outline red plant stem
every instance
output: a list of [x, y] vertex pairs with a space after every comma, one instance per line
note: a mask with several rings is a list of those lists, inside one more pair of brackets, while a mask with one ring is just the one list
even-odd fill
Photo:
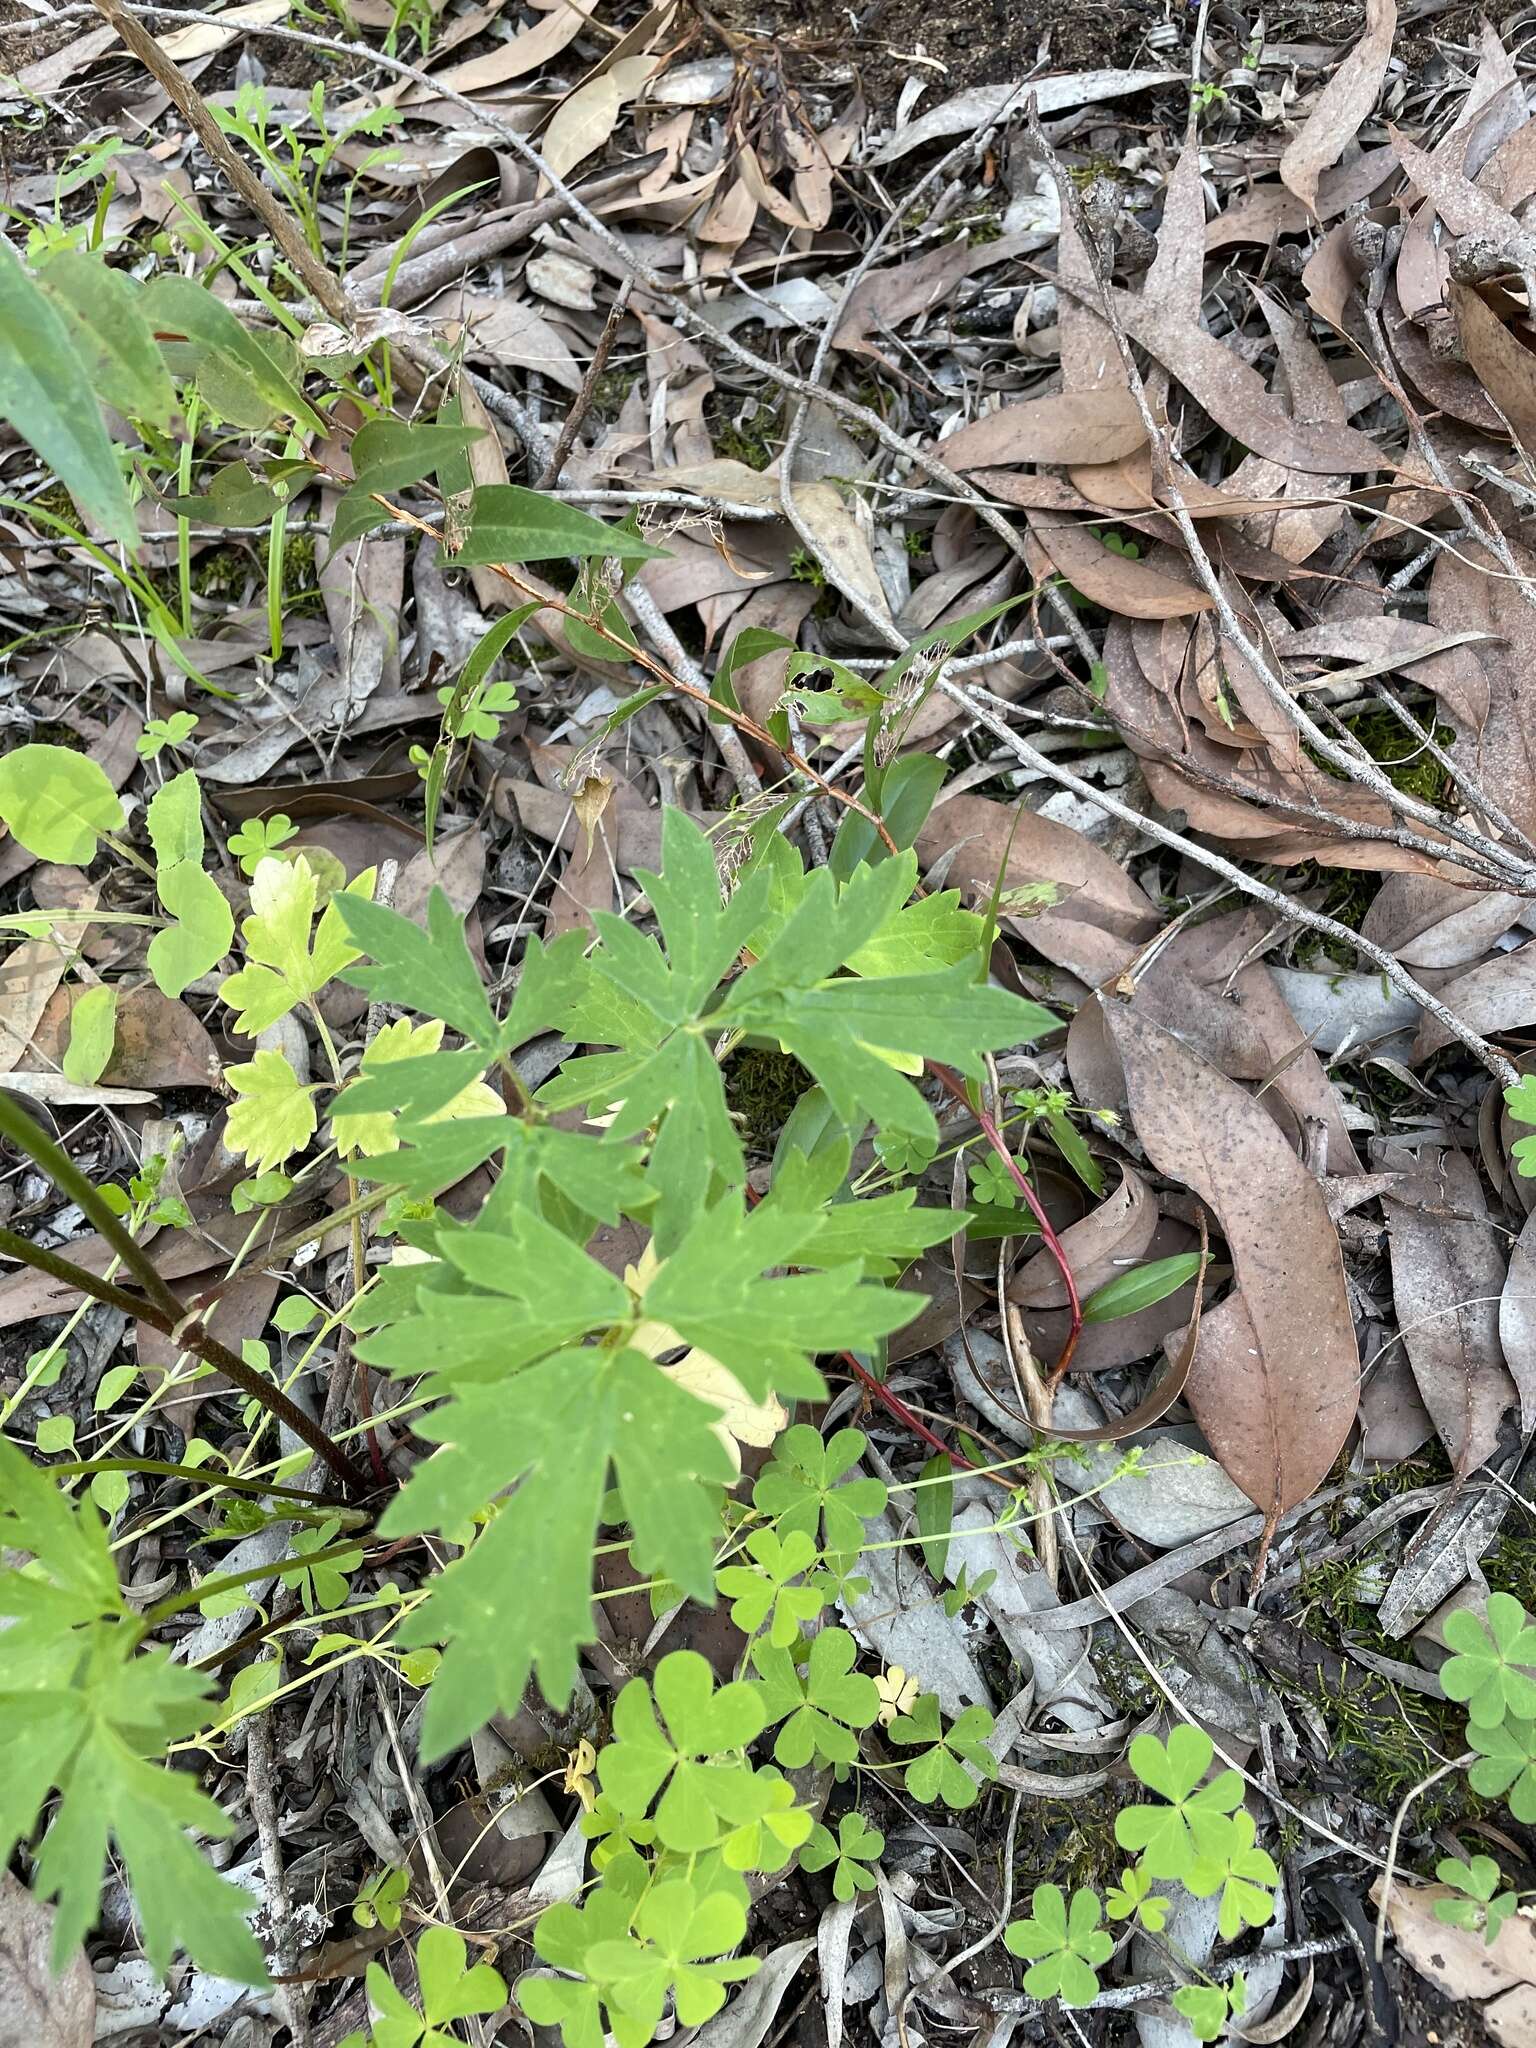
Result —
[[935, 1450], [943, 1454], [962, 1470], [975, 1472], [977, 1468], [959, 1452], [948, 1446], [932, 1431], [886, 1386], [851, 1353], [844, 1351], [837, 1354], [866, 1388], [909, 1430]]
[[997, 1125], [979, 1098], [973, 1104], [954, 1072], [936, 1061], [927, 1062], [930, 1070], [954, 1099], [975, 1116], [994, 1153], [1003, 1161], [1040, 1229], [1043, 1242], [1061, 1274], [1068, 1297], [1069, 1329], [1061, 1354], [1046, 1381], [1046, 1392], [1053, 1392], [1068, 1368], [1082, 1330], [1082, 1310], [1074, 1276], [1059, 1238], [1037, 1194], [1013, 1156]]

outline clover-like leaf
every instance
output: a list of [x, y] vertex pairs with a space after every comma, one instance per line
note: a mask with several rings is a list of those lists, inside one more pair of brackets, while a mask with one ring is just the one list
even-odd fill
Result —
[[273, 1049], [257, 1050], [251, 1062], [226, 1069], [225, 1079], [239, 1098], [229, 1109], [224, 1140], [230, 1151], [249, 1161], [258, 1173], [273, 1170], [306, 1146], [317, 1128], [314, 1085], [301, 1085], [287, 1058]]
[[1504, 1592], [1489, 1594], [1484, 1621], [1465, 1609], [1455, 1611], [1444, 1621], [1444, 1639], [1453, 1651], [1439, 1673], [1446, 1696], [1466, 1706], [1473, 1730], [1493, 1729], [1509, 1715], [1536, 1721], [1536, 1680], [1529, 1674], [1536, 1665], [1536, 1633], [1519, 1602]]
[[1188, 2022], [1197, 2041], [1210, 2042], [1218, 2038], [1226, 2022], [1230, 2008], [1229, 1992], [1225, 1987], [1214, 1984], [1190, 1984], [1179, 1987], [1174, 1993], [1172, 2001], [1176, 2009]]
[[1025, 1992], [1036, 1998], [1058, 1997], [1068, 2007], [1091, 2004], [1099, 1989], [1096, 1971], [1113, 1953], [1114, 1938], [1100, 1926], [1101, 1906], [1097, 1895], [1088, 1889], [1076, 1889], [1068, 1903], [1059, 1887], [1045, 1883], [1034, 1890], [1029, 1917], [1009, 1924], [1003, 1935], [1009, 1952], [1031, 1963], [1023, 1979]]
[[813, 1539], [796, 1531], [783, 1539], [772, 1529], [759, 1529], [748, 1536], [745, 1547], [754, 1564], [725, 1566], [715, 1574], [718, 1591], [732, 1600], [731, 1617], [738, 1628], [751, 1637], [768, 1622], [768, 1640], [775, 1648], [785, 1648], [796, 1640], [802, 1624], [820, 1613], [824, 1597], [815, 1587], [790, 1583], [809, 1570], [817, 1558]]
[[1511, 1716], [1492, 1729], [1471, 1727], [1468, 1732], [1473, 1748], [1479, 1752], [1479, 1758], [1467, 1772], [1469, 1787], [1485, 1797], [1505, 1796], [1515, 1819], [1528, 1823], [1536, 1820], [1536, 1722]]
[[1255, 1843], [1255, 1820], [1242, 1808], [1230, 1816], [1227, 1841], [1211, 1856], [1202, 1856], [1183, 1878], [1184, 1886], [1197, 1897], [1220, 1895], [1218, 1926], [1222, 1940], [1234, 1940], [1243, 1927], [1265, 1926], [1274, 1915], [1274, 1889], [1280, 1877], [1272, 1858]]
[[746, 1930], [746, 1914], [737, 1897], [722, 1891], [699, 1893], [687, 1879], [679, 1877], [656, 1885], [643, 1896], [634, 1913], [634, 1933], [639, 1939], [600, 1942], [587, 1952], [586, 1966], [605, 1988], [605, 1996], [629, 2017], [652, 2030], [660, 2023], [669, 1992], [681, 2024], [699, 2026], [723, 2006], [726, 1984], [754, 1975], [759, 1965], [754, 1957], [715, 1961], [740, 1945]]
[[942, 1726], [937, 1696], [928, 1692], [919, 1697], [911, 1714], [898, 1718], [889, 1729], [890, 1740], [901, 1746], [927, 1745], [923, 1753], [907, 1766], [903, 1779], [907, 1790], [925, 1805], [939, 1798], [955, 1810], [967, 1808], [980, 1796], [977, 1782], [963, 1766], [968, 1764], [989, 1782], [997, 1779], [998, 1762], [983, 1740], [994, 1728], [993, 1716], [980, 1706], [968, 1706], [946, 1731]]
[[832, 1885], [835, 1898], [845, 1902], [852, 1899], [857, 1891], [874, 1891], [876, 1883], [875, 1871], [870, 1866], [878, 1864], [885, 1845], [884, 1834], [867, 1824], [858, 1812], [847, 1812], [840, 1818], [836, 1837], [824, 1826], [816, 1825], [800, 1857], [802, 1867], [813, 1872], [833, 1865]]
[[686, 1852], [712, 1848], [721, 1837], [723, 1822], [732, 1828], [756, 1818], [751, 1772], [737, 1757], [764, 1727], [764, 1707], [755, 1686], [734, 1682], [717, 1689], [708, 1662], [694, 1651], [676, 1651], [661, 1659], [654, 1676], [654, 1690], [642, 1679], [631, 1680], [618, 1695], [613, 1712], [614, 1740], [602, 1750], [598, 1765], [601, 1785], [625, 1814], [644, 1814], [660, 1793], [654, 1817], [659, 1839], [667, 1847]]
[[1220, 1860], [1232, 1838], [1230, 1814], [1242, 1801], [1243, 1783], [1236, 1771], [1224, 1770], [1209, 1785], [1200, 1784], [1214, 1757], [1214, 1746], [1203, 1731], [1181, 1723], [1172, 1730], [1166, 1744], [1151, 1735], [1137, 1736], [1130, 1748], [1130, 1763], [1139, 1780], [1169, 1802], [1165, 1807], [1140, 1804], [1122, 1809], [1115, 1819], [1116, 1840], [1123, 1848], [1141, 1852], [1144, 1868], [1151, 1877], [1181, 1878], [1200, 1860]]
[[773, 1458], [754, 1482], [753, 1503], [761, 1512], [774, 1518], [782, 1532], [803, 1532], [832, 1552], [858, 1551], [864, 1545], [864, 1521], [883, 1512], [888, 1495], [884, 1483], [874, 1478], [846, 1479], [865, 1451], [867, 1438], [855, 1429], [842, 1430], [826, 1442], [812, 1425], [798, 1424], [781, 1434]]
[[[858, 1647], [848, 1630], [828, 1627], [815, 1636], [802, 1660], [760, 1638], [752, 1647], [752, 1661], [759, 1673], [768, 1726], [782, 1721], [775, 1743], [774, 1759], [787, 1768], [799, 1768], [815, 1758], [839, 1766], [851, 1765], [858, 1753], [857, 1731], [872, 1726], [879, 1712], [879, 1696], [873, 1680], [852, 1670]], [[795, 1666], [804, 1660], [807, 1671], [802, 1679]]]
[[1139, 1864], [1123, 1869], [1119, 1886], [1110, 1887], [1106, 1894], [1105, 1903], [1108, 1918], [1117, 1921], [1134, 1918], [1151, 1933], [1158, 1933], [1165, 1926], [1171, 1906], [1170, 1899], [1152, 1890], [1153, 1880]]

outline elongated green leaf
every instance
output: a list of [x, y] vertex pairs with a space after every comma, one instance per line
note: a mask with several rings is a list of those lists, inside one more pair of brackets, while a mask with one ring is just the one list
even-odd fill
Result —
[[73, 1003], [70, 1014], [70, 1037], [60, 1063], [66, 1079], [78, 1086], [92, 1086], [99, 1080], [111, 1058], [115, 1038], [117, 1007], [117, 990], [109, 984], [100, 983], [84, 991]]
[[202, 865], [204, 846], [199, 787], [194, 772], [187, 769], [161, 787], [147, 808], [146, 822], [156, 857], [156, 886], [160, 901], [174, 921], [169, 929], [155, 934], [147, 951], [147, 963], [161, 993], [174, 998], [226, 956], [233, 940], [234, 920], [228, 901]]
[[1163, 1300], [1193, 1279], [1202, 1265], [1199, 1253], [1174, 1255], [1150, 1262], [1116, 1277], [1094, 1292], [1081, 1307], [1084, 1322], [1105, 1322], [1134, 1314]]
[[953, 1465], [947, 1453], [937, 1452], [924, 1464], [914, 1496], [918, 1529], [925, 1561], [932, 1576], [942, 1586], [953, 1518]]
[[132, 548], [139, 539], [136, 521], [86, 364], [77, 352], [65, 316], [35, 282], [9, 244], [0, 239], [0, 411], [40, 454], [72, 495], [86, 520], [112, 539]]
[[103, 769], [89, 757], [66, 748], [40, 743], [19, 747], [0, 760], [0, 819], [23, 847], [41, 859], [79, 867], [94, 858], [99, 834], [119, 830], [124, 822], [122, 807]]
[[50, 257], [38, 280], [68, 322], [75, 348], [97, 397], [128, 417], [168, 430], [175, 412], [175, 394], [160, 352], [141, 308], [139, 292], [126, 274], [108, 265], [104, 258], [77, 250], [62, 250]]
[[213, 292], [190, 278], [161, 273], [144, 288], [140, 310], [161, 338], [183, 338], [228, 361], [275, 411], [291, 416], [297, 424], [312, 432], [324, 432], [325, 423], [308, 404], [297, 384]]
[[391, 492], [407, 488], [435, 472], [440, 464], [482, 437], [482, 429], [380, 418], [366, 424], [355, 436], [350, 450], [356, 484], [370, 491]]
[[471, 500], [467, 533], [448, 559], [460, 566], [515, 563], [562, 558], [612, 558], [636, 562], [663, 557], [667, 551], [549, 496], [513, 485], [484, 485], [477, 487]]

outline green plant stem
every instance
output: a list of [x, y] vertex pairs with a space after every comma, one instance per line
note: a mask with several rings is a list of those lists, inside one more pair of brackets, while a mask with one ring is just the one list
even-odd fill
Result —
[[334, 1544], [296, 1558], [265, 1563], [236, 1572], [206, 1579], [187, 1591], [168, 1597], [145, 1611], [141, 1618], [144, 1628], [149, 1632], [177, 1614], [197, 1607], [205, 1600], [265, 1578], [280, 1578], [286, 1573], [310, 1570], [315, 1565], [347, 1559], [357, 1562], [359, 1546], [355, 1539], [349, 1542]]
[[220, 1489], [290, 1500], [326, 1510], [362, 1527], [369, 1517], [329, 1496], [269, 1482], [221, 1472], [215, 1467], [200, 1467], [147, 1458], [100, 1458], [49, 1463], [48, 1471], [59, 1476], [82, 1476], [105, 1472], [135, 1472], [181, 1479], [203, 1486], [213, 1485]]
[[55, 1253], [32, 1244], [9, 1230], [0, 1230], [0, 1251], [120, 1310], [136, 1320], [145, 1321], [219, 1371], [287, 1426], [328, 1465], [351, 1493], [367, 1493], [371, 1484], [361, 1468], [293, 1401], [200, 1326], [169, 1287], [142, 1246], [127, 1231], [91, 1181], [4, 1090], [0, 1088], [0, 1135], [14, 1143], [78, 1206], [145, 1289], [144, 1301]]

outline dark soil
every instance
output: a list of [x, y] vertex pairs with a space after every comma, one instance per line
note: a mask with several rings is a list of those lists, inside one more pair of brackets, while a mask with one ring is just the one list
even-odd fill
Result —
[[[905, 81], [916, 74], [931, 78], [927, 103], [974, 85], [1008, 82], [1036, 70], [1059, 71], [1131, 65], [1145, 60], [1145, 34], [1165, 17], [1162, 0], [1073, 0], [1054, 5], [1048, 0], [866, 0], [857, 10], [858, 28], [850, 26], [850, 9], [840, 0], [720, 0], [708, 11], [734, 37], [767, 36], [786, 57], [792, 51], [806, 60], [804, 83], [835, 72], [856, 74], [870, 108], [883, 113], [893, 107]], [[918, 51], [933, 65], [913, 63]]]

